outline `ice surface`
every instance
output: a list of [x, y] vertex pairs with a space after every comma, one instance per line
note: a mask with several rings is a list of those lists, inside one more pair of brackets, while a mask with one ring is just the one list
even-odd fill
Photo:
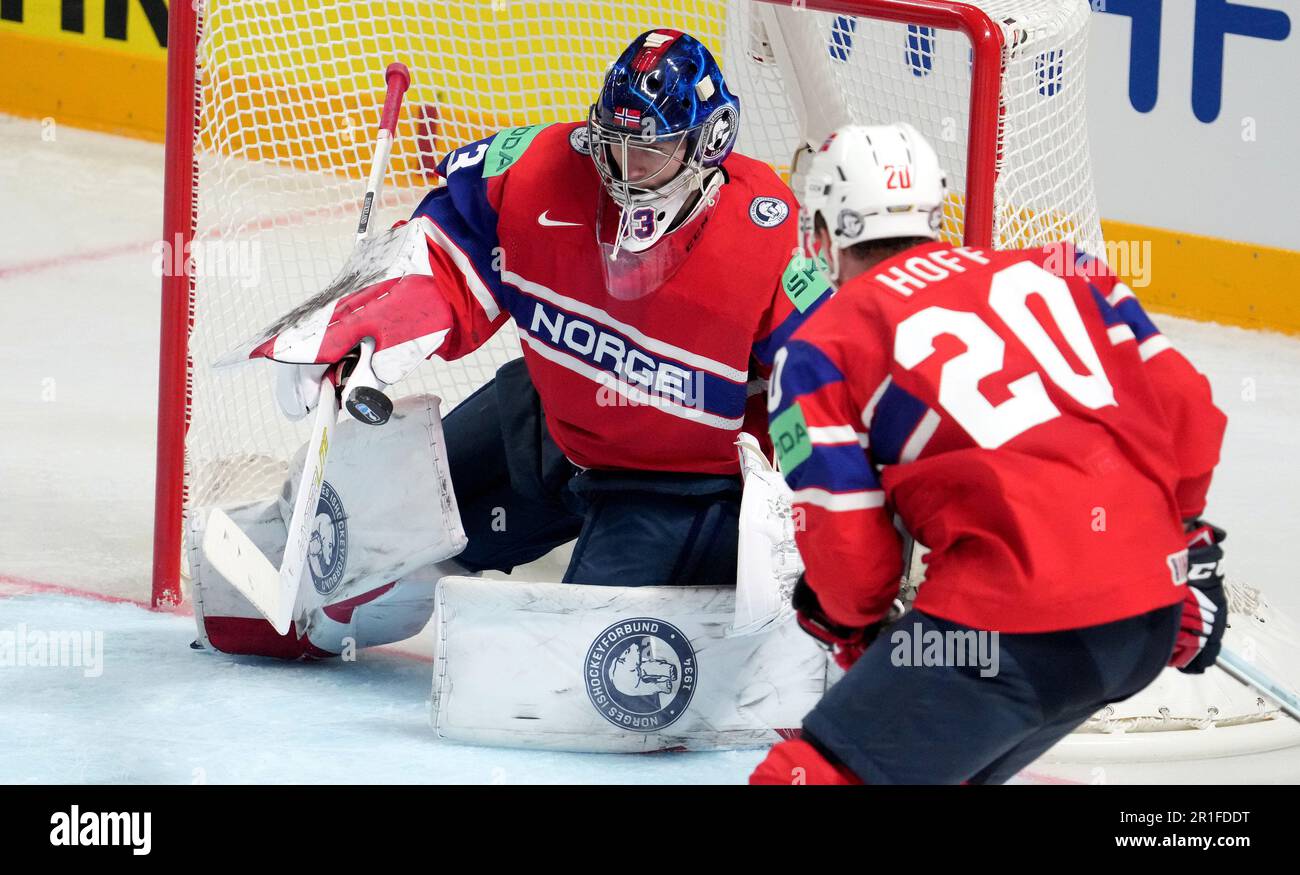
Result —
[[69, 667], [0, 666], [4, 703], [0, 711], [0, 783], [82, 783], [722, 783], [741, 782], [762, 756], [761, 751], [690, 754], [624, 755], [576, 754], [468, 747], [435, 741], [429, 726], [430, 662], [389, 650], [361, 651], [356, 661], [281, 662], [192, 651], [193, 621], [189, 617], [157, 614], [128, 603], [113, 604], [62, 595], [16, 595], [0, 600], [0, 627], [102, 633], [101, 659]]
[[[141, 601], [149, 596], [159, 285], [151, 246], [161, 235], [162, 147], [63, 127], [53, 131], [38, 122], [0, 116], [0, 323], [8, 332], [0, 354], [0, 629], [85, 630], [103, 632], [103, 674], [90, 679], [82, 669], [0, 665], [0, 782], [50, 781], [265, 782], [741, 782], [761, 752], [635, 756], [581, 755], [468, 748], [436, 743], [427, 725], [430, 669], [427, 644], [416, 639], [400, 651], [364, 652], [356, 663], [282, 664], [190, 651], [194, 623], [186, 616], [152, 613], [134, 605], [57, 594], [49, 584]], [[1211, 493], [1209, 515], [1231, 533], [1227, 549], [1232, 576], [1262, 588], [1285, 613], [1300, 615], [1292, 540], [1297, 532], [1300, 473], [1300, 339], [1156, 316], [1164, 331], [1211, 377], [1217, 402], [1231, 417], [1224, 458]]]

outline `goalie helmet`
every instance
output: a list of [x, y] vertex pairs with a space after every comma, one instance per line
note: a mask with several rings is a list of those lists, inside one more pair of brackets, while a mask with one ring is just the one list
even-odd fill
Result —
[[725, 177], [719, 167], [732, 151], [739, 126], [739, 102], [726, 85], [720, 68], [702, 42], [679, 31], [661, 28], [638, 35], [609, 69], [598, 97], [589, 112], [588, 131], [592, 158], [611, 199], [621, 212], [611, 230], [612, 241], [605, 244], [611, 259], [617, 259], [620, 251], [646, 252], [665, 236], [694, 220], [713, 200]]
[[865, 241], [895, 238], [924, 237], [939, 240], [947, 180], [934, 150], [915, 128], [905, 123], [878, 126], [847, 125], [834, 130], [814, 155], [802, 183], [803, 229], [806, 247], [811, 253], [816, 217], [820, 215], [832, 239], [831, 252], [825, 253], [833, 276], [838, 275], [837, 251]]

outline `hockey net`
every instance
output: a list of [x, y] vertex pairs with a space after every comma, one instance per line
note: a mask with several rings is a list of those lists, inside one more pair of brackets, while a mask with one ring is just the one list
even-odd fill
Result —
[[[155, 598], [175, 599], [185, 510], [270, 495], [286, 476], [286, 461], [306, 438], [307, 424], [286, 422], [272, 400], [270, 368], [258, 365], [213, 372], [210, 363], [329, 282], [349, 254], [388, 62], [403, 61], [413, 73], [376, 228], [406, 217], [436, 180], [433, 167], [447, 151], [512, 125], [584, 119], [607, 67], [636, 33], [667, 25], [693, 34], [712, 48], [743, 107], [739, 150], [769, 162], [784, 175], [800, 143], [819, 143], [836, 123], [910, 121], [934, 144], [949, 175], [944, 231], [952, 239], [1006, 248], [1069, 239], [1091, 247], [1101, 242], [1084, 131], [1084, 74], [1089, 7], [1086, 0], [987, 0], [976, 5], [926, 0], [814, 0], [780, 4], [742, 0], [602, 0], [598, 2], [507, 2], [499, 0], [355, 0], [322, 5], [305, 0], [206, 0], [178, 5], [172, 21], [167, 239], [193, 251], [195, 275], [170, 281], [165, 297]], [[520, 351], [511, 325], [475, 354], [454, 364], [432, 360], [393, 392], [433, 392], [451, 408]]]

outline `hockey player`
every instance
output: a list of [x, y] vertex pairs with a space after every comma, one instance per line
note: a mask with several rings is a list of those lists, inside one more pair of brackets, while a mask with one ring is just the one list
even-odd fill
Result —
[[320, 374], [365, 337], [375, 338], [374, 371], [381, 384], [393, 384], [431, 354], [451, 361], [475, 351], [511, 318], [519, 329], [523, 352], [444, 420], [451, 474], [468, 545], [456, 560], [467, 571], [510, 570], [577, 538], [564, 581], [623, 585], [734, 584], [740, 480], [735, 440], [742, 430], [766, 434], [763, 395], [773, 353], [816, 307], [829, 288], [782, 284], [798, 246], [792, 193], [766, 164], [733, 152], [741, 109], [705, 45], [677, 30], [659, 29], [638, 35], [611, 67], [586, 121], [509, 129], [449, 153], [437, 167], [446, 184], [431, 191], [411, 216], [428, 248], [405, 275], [356, 291], [317, 323], [323, 336], [308, 359], [277, 356], [273, 341], [257, 352], [283, 362], [277, 397], [288, 415], [301, 418], [316, 405]]
[[[805, 718], [803, 738], [776, 745], [750, 778], [753, 783], [985, 783], [1006, 781], [1107, 703], [1127, 698], [1149, 684], [1167, 663], [1196, 674], [1215, 662], [1226, 620], [1219, 530], [1199, 520], [1226, 424], [1206, 381], [1152, 324], [1129, 288], [1100, 263], [1065, 245], [1003, 252], [940, 242], [937, 218], [946, 198], [943, 175], [932, 148], [908, 125], [840, 128], [814, 157], [805, 200], [817, 242], [839, 283], [838, 292], [777, 352], [769, 399], [771, 433], [805, 527], [796, 536], [807, 569], [793, 596], [802, 627], [831, 647], [847, 674]], [[910, 613], [887, 625], [902, 569], [894, 513], [911, 536], [930, 548], [926, 576]]]

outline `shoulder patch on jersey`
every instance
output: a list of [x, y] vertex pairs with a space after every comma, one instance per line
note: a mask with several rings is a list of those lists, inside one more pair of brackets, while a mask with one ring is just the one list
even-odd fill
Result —
[[769, 196], [757, 196], [751, 203], [749, 209], [749, 215], [752, 221], [761, 227], [770, 228], [778, 226], [784, 222], [790, 213], [790, 207], [786, 202], [778, 198]]
[[569, 135], [569, 142], [574, 151], [583, 155], [590, 155], [591, 153], [588, 128], [585, 125], [574, 128]]
[[535, 138], [549, 124], [537, 124], [502, 130], [493, 137], [489, 146], [484, 163], [483, 178], [498, 176], [506, 172], [523, 154]]
[[812, 454], [812, 445], [804, 414], [797, 401], [785, 411], [771, 420], [769, 432], [780, 463], [781, 470], [788, 474], [807, 459]]
[[783, 272], [781, 283], [785, 292], [800, 313], [804, 313], [831, 288], [831, 282], [826, 273], [828, 266], [825, 260], [819, 257], [810, 258], [801, 253], [796, 253]]

